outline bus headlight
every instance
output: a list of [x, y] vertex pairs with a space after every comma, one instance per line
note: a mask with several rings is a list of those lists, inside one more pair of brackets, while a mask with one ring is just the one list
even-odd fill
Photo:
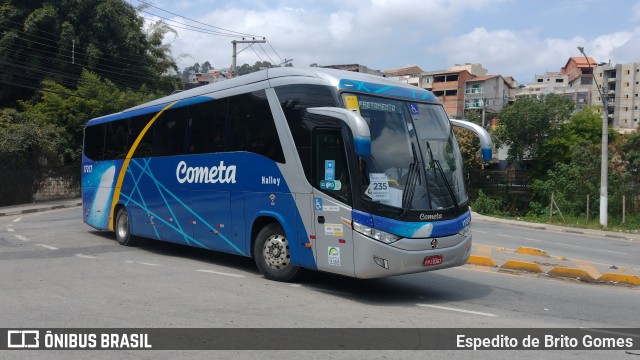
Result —
[[377, 229], [367, 226], [361, 224], [353, 221], [353, 229], [358, 232], [366, 236], [381, 242], [388, 244], [394, 243], [400, 239], [400, 237]]
[[461, 235], [465, 237], [468, 237], [471, 233], [471, 225], [468, 225], [466, 226], [458, 232]]

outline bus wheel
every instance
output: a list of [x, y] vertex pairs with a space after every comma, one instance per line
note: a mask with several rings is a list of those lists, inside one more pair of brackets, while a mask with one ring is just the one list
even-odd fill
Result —
[[130, 229], [130, 223], [127, 210], [122, 206], [118, 211], [116, 216], [115, 227], [116, 238], [118, 242], [122, 245], [129, 246], [134, 246], [136, 242], [136, 238], [131, 234]]
[[298, 272], [299, 268], [291, 263], [290, 249], [288, 241], [282, 229], [278, 224], [272, 223], [261, 229], [257, 236], [254, 246], [254, 256], [256, 264], [261, 273], [268, 279], [285, 282], [293, 280]]

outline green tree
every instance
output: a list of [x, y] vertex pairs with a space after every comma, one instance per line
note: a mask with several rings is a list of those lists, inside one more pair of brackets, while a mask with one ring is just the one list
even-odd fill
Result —
[[67, 87], [75, 86], [83, 68], [110, 79], [117, 87], [138, 89], [143, 85], [152, 90], [164, 93], [171, 93], [180, 86], [175, 62], [171, 56], [168, 46], [162, 43], [163, 37], [173, 30], [163, 22], [154, 23], [145, 31], [143, 18], [137, 15], [135, 8], [124, 0], [63, 0], [49, 1], [19, 0], [2, 0], [0, 8], [0, 65], [3, 70], [0, 74], [0, 105], [14, 105], [17, 100], [30, 98], [43, 79], [53, 81]]
[[111, 81], [102, 79], [97, 75], [85, 70], [81, 74], [75, 90], [69, 89], [57, 83], [46, 80], [42, 82], [42, 91], [38, 102], [19, 102], [24, 109], [24, 116], [43, 126], [51, 125], [59, 129], [61, 138], [59, 153], [62, 157], [63, 163], [67, 164], [79, 162], [81, 153], [84, 125], [89, 119], [116, 112], [153, 99], [157, 97], [143, 87], [141, 91], [121, 90]]
[[522, 162], [526, 160], [536, 163], [541, 158], [544, 148], [549, 140], [554, 137], [560, 125], [569, 119], [574, 106], [570, 99], [560, 95], [550, 94], [538, 98], [522, 97], [517, 99], [512, 106], [505, 108], [498, 115], [500, 123], [495, 132], [497, 146], [503, 145], [508, 146], [508, 161], [513, 162]]
[[596, 145], [601, 143], [602, 121], [600, 116], [599, 107], [584, 107], [581, 111], [572, 115], [569, 121], [558, 124], [554, 136], [549, 139], [541, 150], [539, 164], [535, 164], [533, 168], [544, 168], [548, 164], [554, 164], [560, 162], [570, 162], [572, 158], [571, 146], [579, 142]]
[[531, 212], [540, 215], [545, 214], [548, 210], [552, 192], [556, 202], [563, 213], [576, 215], [585, 213], [586, 207], [586, 196], [590, 194], [590, 213], [595, 213], [599, 206], [599, 182], [600, 166], [599, 161], [593, 161], [599, 158], [600, 150], [598, 145], [584, 140], [578, 140], [570, 147], [571, 161], [556, 163], [548, 170], [545, 178], [534, 179], [530, 185], [532, 192], [532, 199], [530, 204]]
[[0, 205], [6, 205], [31, 201], [33, 185], [40, 176], [42, 164], [55, 165], [59, 164], [58, 150], [60, 142], [60, 131], [52, 124], [43, 124], [13, 109], [0, 109]]

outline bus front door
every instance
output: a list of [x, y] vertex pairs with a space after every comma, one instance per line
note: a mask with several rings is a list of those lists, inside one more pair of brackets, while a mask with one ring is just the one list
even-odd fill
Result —
[[313, 198], [314, 220], [316, 237], [315, 248], [318, 269], [324, 271], [346, 275], [354, 277], [354, 248], [351, 225], [351, 208], [345, 205], [351, 203], [349, 176], [342, 133], [340, 128], [314, 129], [312, 145], [313, 168], [312, 173], [314, 192]]

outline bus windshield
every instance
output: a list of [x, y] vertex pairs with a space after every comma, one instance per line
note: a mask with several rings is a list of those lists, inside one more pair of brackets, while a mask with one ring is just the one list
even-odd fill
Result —
[[362, 95], [346, 94], [345, 102], [353, 104], [356, 96], [360, 113], [369, 124], [371, 136], [371, 155], [359, 158], [361, 179], [360, 192], [366, 200], [403, 210], [403, 215], [410, 211], [429, 211], [455, 209], [468, 200], [464, 186], [461, 155], [449, 122], [441, 105], [406, 101]]

